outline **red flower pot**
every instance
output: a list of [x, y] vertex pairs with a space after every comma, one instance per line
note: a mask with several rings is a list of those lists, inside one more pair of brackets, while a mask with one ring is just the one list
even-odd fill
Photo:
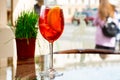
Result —
[[17, 55], [17, 59], [19, 60], [23, 59], [34, 58], [35, 50], [35, 45], [36, 39], [35, 38], [31, 38], [29, 39], [16, 39]]

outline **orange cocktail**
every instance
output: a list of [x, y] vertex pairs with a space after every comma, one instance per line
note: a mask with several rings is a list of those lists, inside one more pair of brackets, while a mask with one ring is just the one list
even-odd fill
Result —
[[47, 7], [45, 9], [40, 16], [39, 21], [39, 25], [40, 31], [43, 37], [48, 41], [52, 43], [59, 38], [63, 31], [64, 27], [64, 22], [62, 9], [58, 8], [60, 7], [55, 7], [51, 9]]
[[41, 72], [41, 76], [45, 76], [51, 78], [49, 79], [53, 79], [56, 77], [54, 76], [59, 76], [63, 74], [58, 74], [54, 68], [53, 67], [53, 42], [59, 38], [63, 31], [64, 27], [64, 19], [63, 12], [61, 8], [57, 6], [51, 8], [51, 7], [46, 6], [42, 6], [40, 14], [39, 22], [39, 26], [40, 32], [45, 39], [49, 42], [50, 54], [49, 67], [48, 71], [46, 71], [42, 73]]

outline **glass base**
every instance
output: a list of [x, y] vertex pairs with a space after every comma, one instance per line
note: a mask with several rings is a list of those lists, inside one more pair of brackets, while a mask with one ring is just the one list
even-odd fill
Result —
[[52, 69], [50, 69], [46, 71], [41, 72], [40, 75], [42, 77], [47, 77], [53, 80], [55, 77], [63, 76], [63, 73], [59, 73], [54, 69], [50, 68]]

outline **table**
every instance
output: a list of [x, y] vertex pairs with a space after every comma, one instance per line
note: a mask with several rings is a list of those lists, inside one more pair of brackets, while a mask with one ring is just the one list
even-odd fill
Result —
[[[95, 64], [91, 62], [91, 64], [85, 63], [77, 65], [75, 64], [71, 65], [67, 65], [63, 68], [62, 69], [58, 68], [56, 68], [58, 72], [63, 72], [64, 74], [63, 76], [57, 77], [53, 80], [120, 80], [120, 60], [116, 60], [118, 61], [102, 61], [98, 63], [100, 64]], [[8, 66], [6, 66], [0, 67], [0, 80], [50, 80], [47, 78], [41, 78], [40, 73], [42, 70], [46, 70], [48, 66], [48, 63], [46, 63], [47, 58], [48, 59], [46, 55], [42, 55], [40, 56], [34, 58], [36, 59], [29, 59], [17, 61], [16, 66], [13, 66], [13, 62], [12, 58], [9, 57], [8, 60]], [[5, 64], [3, 63], [1, 64], [0, 65]]]

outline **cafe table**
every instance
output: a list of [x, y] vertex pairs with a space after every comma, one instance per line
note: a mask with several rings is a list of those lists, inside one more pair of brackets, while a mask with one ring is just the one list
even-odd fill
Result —
[[[55, 77], [55, 79], [53, 80], [120, 80], [120, 60], [113, 61], [107, 62], [103, 60], [102, 62], [98, 63], [100, 65], [96, 65], [92, 63], [88, 65], [84, 63], [80, 63], [79, 65], [75, 66], [75, 64], [70, 65], [66, 66], [63, 67], [65, 68], [56, 68], [57, 71], [64, 74], [61, 76]], [[31, 58], [23, 60], [16, 60], [16, 64], [14, 63], [13, 65], [13, 58], [8, 57], [8, 59], [7, 66], [0, 66], [0, 80], [49, 80], [49, 78], [47, 77], [41, 77], [40, 75], [41, 71], [46, 70], [49, 68], [49, 62], [48, 55], [41, 55], [34, 58], [35, 59]], [[119, 51], [112, 51], [96, 49], [69, 49], [71, 50], [66, 50], [54, 52], [54, 55], [58, 55], [60, 54], [64, 55], [69, 54], [69, 55], [74, 54], [91, 54], [89, 55], [98, 54], [107, 54], [112, 55], [110, 54], [119, 55], [120, 53]], [[4, 65], [4, 63], [3, 61], [0, 65]]]

